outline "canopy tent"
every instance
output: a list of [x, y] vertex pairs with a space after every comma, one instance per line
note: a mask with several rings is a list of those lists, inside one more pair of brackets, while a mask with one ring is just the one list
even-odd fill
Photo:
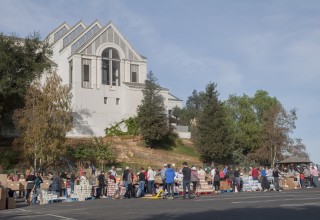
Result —
[[296, 156], [292, 156], [287, 158], [286, 159], [279, 162], [277, 163], [282, 164], [308, 164], [312, 163], [309, 159], [301, 158]]

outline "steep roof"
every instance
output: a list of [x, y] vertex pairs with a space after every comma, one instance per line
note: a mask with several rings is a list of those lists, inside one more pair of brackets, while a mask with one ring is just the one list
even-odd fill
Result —
[[307, 159], [295, 156], [293, 156], [286, 158], [286, 159], [279, 162], [280, 164], [284, 164], [297, 163], [313, 163], [308, 159]]

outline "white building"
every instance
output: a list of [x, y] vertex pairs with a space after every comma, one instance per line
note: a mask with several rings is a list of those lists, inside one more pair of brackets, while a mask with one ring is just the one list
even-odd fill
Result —
[[[62, 77], [63, 83], [68, 84], [72, 87], [73, 103], [74, 128], [67, 136], [104, 136], [104, 129], [114, 122], [118, 122], [123, 119], [136, 115], [136, 108], [141, 103], [142, 97], [142, 91], [147, 72], [147, 58], [141, 55], [134, 49], [117, 29], [111, 21], [103, 27], [97, 20], [88, 26], [81, 21], [71, 27], [65, 22], [49, 34], [46, 38], [51, 45], [53, 53], [51, 59], [57, 70], [58, 74]], [[165, 104], [168, 113], [175, 106], [182, 107], [182, 100], [170, 94], [168, 89], [163, 89], [161, 92], [165, 99]]]

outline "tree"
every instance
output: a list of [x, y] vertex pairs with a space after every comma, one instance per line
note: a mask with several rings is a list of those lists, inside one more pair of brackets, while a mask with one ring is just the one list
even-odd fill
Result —
[[140, 133], [143, 137], [147, 146], [154, 147], [158, 146], [168, 133], [169, 132], [168, 121], [166, 114], [166, 110], [164, 106], [164, 97], [160, 94], [161, 88], [157, 81], [157, 79], [151, 71], [147, 75], [147, 79], [145, 82], [145, 87], [143, 91], [143, 96], [142, 103], [137, 108], [137, 121], [140, 129]]
[[232, 147], [231, 142], [232, 141], [230, 131], [227, 122], [226, 117], [226, 113], [222, 102], [217, 99], [219, 94], [216, 88], [216, 84], [212, 83], [208, 83], [205, 93], [201, 93], [202, 99], [202, 108], [197, 118], [196, 129], [194, 140], [196, 145], [199, 150], [201, 157], [205, 162], [210, 162], [214, 161], [219, 163], [223, 163], [227, 161], [231, 158]]
[[47, 57], [51, 52], [49, 49], [48, 44], [41, 41], [39, 34], [35, 33], [24, 39], [13, 37], [4, 36], [4, 35], [0, 33], [0, 135], [6, 133], [12, 133], [14, 130], [14, 124], [12, 118], [15, 110], [24, 107], [24, 96], [31, 83], [43, 73], [44, 71], [49, 69], [50, 67]]
[[72, 96], [70, 87], [66, 85], [62, 85], [62, 79], [55, 73], [48, 73], [44, 84], [42, 85], [39, 79], [34, 81], [28, 89], [25, 98], [25, 104], [24, 108], [16, 110], [14, 116], [15, 121], [20, 133], [20, 140], [24, 147], [25, 156], [33, 159], [35, 168], [36, 170], [36, 162], [39, 160], [42, 164], [47, 165], [53, 163], [58, 157], [64, 153], [63, 145], [65, 141], [66, 133], [72, 129], [71, 100]]
[[246, 95], [240, 96], [230, 95], [228, 99], [225, 103], [225, 107], [227, 112], [228, 117], [227, 117], [230, 128], [232, 130], [233, 142], [235, 149], [241, 149], [237, 152], [242, 152], [245, 156], [249, 153], [259, 148], [261, 143], [261, 125], [259, 121], [256, 113], [255, 108], [252, 103], [252, 98]]
[[286, 111], [281, 104], [279, 104], [272, 107], [268, 110], [263, 113], [262, 118], [263, 122], [262, 123], [262, 135], [263, 141], [261, 146], [255, 154], [255, 157], [260, 160], [260, 162], [264, 163], [268, 163], [274, 166], [276, 159], [282, 159], [284, 151], [290, 146], [291, 142], [290, 133], [292, 133], [295, 128], [295, 122], [297, 118], [296, 113], [294, 109], [290, 111]]

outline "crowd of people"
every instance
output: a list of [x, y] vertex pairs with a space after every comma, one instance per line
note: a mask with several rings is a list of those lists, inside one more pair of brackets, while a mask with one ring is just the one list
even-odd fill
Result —
[[67, 197], [73, 194], [76, 185], [83, 179], [89, 180], [92, 184], [93, 188], [92, 195], [99, 198], [128, 199], [147, 196], [155, 196], [161, 189], [167, 199], [173, 199], [175, 195], [179, 193], [179, 186], [182, 186], [183, 191], [182, 196], [183, 199], [191, 199], [196, 197], [197, 187], [199, 180], [199, 176], [205, 176], [205, 180], [212, 185], [212, 191], [220, 192], [220, 185], [221, 181], [227, 181], [231, 189], [235, 192], [240, 192], [243, 187], [242, 176], [247, 176], [260, 182], [262, 191], [266, 191], [271, 190], [270, 184], [274, 184], [272, 190], [277, 191], [282, 191], [278, 180], [283, 176], [287, 176], [294, 177], [298, 182], [300, 188], [309, 187], [318, 187], [319, 172], [317, 165], [291, 165], [284, 167], [275, 167], [274, 169], [265, 167], [251, 167], [247, 169], [241, 167], [223, 166], [212, 166], [209, 168], [202, 169], [202, 167], [188, 166], [188, 162], [184, 162], [180, 168], [176, 168], [170, 164], [164, 164], [161, 169], [153, 169], [149, 166], [146, 170], [142, 166], [138, 172], [127, 166], [121, 175], [118, 175], [117, 171], [113, 165], [107, 173], [101, 171], [96, 173], [96, 168], [92, 165], [90, 176], [81, 169], [78, 173], [72, 172], [71, 173], [65, 172], [60, 173], [56, 172], [43, 173], [27, 171], [25, 175], [8, 175], [8, 180], [14, 181], [25, 180], [26, 184], [25, 191], [19, 192], [20, 195], [25, 196], [26, 200], [34, 204], [38, 203], [37, 199], [42, 196], [41, 185], [45, 180], [49, 183], [48, 189], [52, 194]]

